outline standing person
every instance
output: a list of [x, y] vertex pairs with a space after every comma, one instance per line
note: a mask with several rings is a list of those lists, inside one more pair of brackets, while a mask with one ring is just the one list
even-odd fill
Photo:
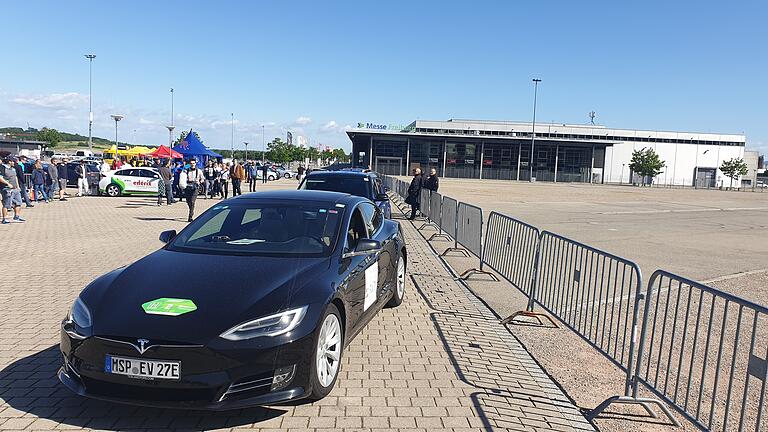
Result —
[[173, 188], [174, 196], [180, 199], [184, 198], [184, 192], [180, 185], [180, 176], [184, 169], [182, 161], [177, 161], [173, 170], [174, 179], [173, 182]]
[[52, 201], [56, 195], [60, 195], [59, 194], [58, 167], [57, 169], [58, 159], [56, 158], [52, 158], [48, 166], [47, 171], [51, 183], [48, 195]]
[[258, 176], [258, 168], [255, 163], [251, 161], [248, 166], [249, 184], [249, 192], [256, 192], [256, 183]]
[[57, 170], [59, 185], [59, 201], [66, 201], [66, 190], [68, 178], [68, 168], [65, 160], [61, 160], [57, 166]]
[[107, 163], [106, 159], [103, 159], [101, 164], [99, 168], [99, 170], [101, 174], [105, 174], [111, 170], [111, 166]]
[[169, 158], [159, 169], [159, 173], [161, 180], [164, 185], [164, 190], [163, 192], [166, 198], [167, 205], [170, 205], [176, 203], [173, 194], [173, 189], [174, 175], [171, 170], [171, 162]]
[[221, 181], [220, 198], [227, 199], [229, 191], [228, 192], [229, 187], [228, 187], [230, 176], [230, 167], [227, 163], [223, 168], [221, 174]]
[[267, 183], [268, 179], [268, 167], [265, 163], [261, 168], [262, 168], [262, 183]]
[[201, 169], [197, 169], [197, 160], [193, 159], [189, 163], [189, 168], [182, 172], [180, 176], [180, 186], [184, 189], [186, 201], [189, 207], [188, 222], [192, 222], [194, 215], [195, 202], [198, 194], [198, 187], [204, 180], [204, 175]]
[[424, 188], [429, 190], [433, 192], [437, 192], [439, 187], [439, 179], [435, 168], [431, 168], [429, 176], [425, 179], [424, 184]]
[[15, 159], [6, 156], [0, 168], [0, 195], [2, 198], [2, 224], [8, 224], [11, 222], [7, 220], [7, 215], [9, 210], [13, 209], [14, 213], [13, 221], [22, 222], [26, 221], [21, 216], [21, 195], [19, 182], [14, 164], [16, 163]]
[[233, 189], [233, 197], [237, 196], [242, 194], [241, 189], [241, 183], [245, 176], [245, 171], [241, 163], [236, 162], [238, 161], [233, 161], [234, 164], [230, 172]]
[[77, 166], [78, 192], [77, 196], [84, 196], [88, 195], [89, 189], [87, 174], [87, 168], [85, 162], [81, 160], [79, 165]]
[[297, 170], [297, 179], [300, 183], [301, 181], [305, 171], [303, 164], [300, 164]]
[[408, 188], [408, 195], [406, 199], [406, 203], [411, 205], [411, 213], [409, 219], [414, 220], [416, 216], [416, 213], [419, 209], [420, 205], [420, 196], [421, 190], [423, 186], [423, 178], [422, 173], [420, 168], [414, 168], [412, 171], [413, 176], [414, 176]]
[[41, 202], [41, 197], [44, 202], [48, 203], [49, 201], [48, 197], [45, 191], [45, 172], [39, 159], [35, 163], [32, 173], [32, 181], [34, 189], [35, 198], [37, 202]]
[[25, 156], [21, 156], [18, 161], [13, 164], [16, 172], [20, 187], [20, 193], [25, 204], [27, 208], [34, 207], [29, 197], [29, 187], [32, 185], [28, 183], [27, 177], [24, 175], [32, 172]]
[[206, 199], [213, 197], [214, 187], [214, 183], [216, 175], [215, 170], [213, 163], [209, 160], [206, 164], [204, 171], [205, 183], [204, 195], [206, 196]]

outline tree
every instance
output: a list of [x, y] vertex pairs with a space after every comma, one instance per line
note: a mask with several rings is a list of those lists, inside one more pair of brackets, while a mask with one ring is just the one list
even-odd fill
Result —
[[646, 184], [646, 179], [651, 179], [664, 171], [661, 169], [665, 167], [665, 162], [661, 160], [656, 152], [652, 148], [648, 147], [642, 149], [633, 151], [632, 158], [629, 166], [632, 171], [644, 177], [643, 184]]
[[49, 147], [55, 147], [62, 139], [61, 135], [56, 129], [43, 127], [43, 129], [37, 132], [36, 136], [37, 140], [42, 141], [48, 142]]
[[727, 161], [723, 161], [719, 169], [725, 175], [731, 179], [730, 186], [732, 189], [734, 179], [748, 174], [748, 167], [745, 161], [741, 158], [733, 158]]

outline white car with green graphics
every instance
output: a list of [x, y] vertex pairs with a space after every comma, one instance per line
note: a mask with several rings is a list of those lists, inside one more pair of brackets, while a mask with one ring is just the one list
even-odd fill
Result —
[[158, 191], [158, 183], [160, 179], [159, 173], [153, 168], [123, 168], [103, 173], [99, 185], [99, 193], [112, 197], [123, 195], [157, 195]]

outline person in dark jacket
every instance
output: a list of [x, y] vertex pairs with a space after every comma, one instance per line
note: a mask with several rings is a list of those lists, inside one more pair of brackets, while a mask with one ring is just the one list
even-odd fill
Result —
[[431, 168], [429, 176], [425, 179], [424, 184], [424, 188], [429, 190], [433, 192], [437, 192], [439, 187], [439, 179], [435, 168]]
[[411, 205], [411, 213], [409, 219], [413, 221], [420, 206], [420, 198], [421, 190], [424, 185], [424, 181], [421, 170], [420, 168], [414, 168], [412, 172], [414, 176], [408, 188], [408, 195], [405, 202]]
[[50, 199], [54, 200], [57, 195], [59, 195], [58, 170], [57, 168], [58, 158], [52, 158], [47, 168], [48, 177], [50, 184], [47, 193]]
[[45, 176], [45, 171], [42, 166], [41, 162], [39, 160], [35, 162], [34, 168], [32, 172], [32, 181], [34, 189], [35, 197], [36, 201], [39, 202], [42, 200], [46, 202], [46, 203], [50, 201], [45, 191], [45, 185], [46, 181]]
[[30, 199], [28, 190], [30, 186], [27, 181], [25, 174], [31, 174], [31, 166], [25, 156], [21, 156], [18, 162], [14, 163], [14, 169], [15, 169], [20, 187], [21, 195], [26, 207], [34, 207]]
[[63, 160], [58, 163], [57, 167], [57, 171], [59, 184], [59, 201], [66, 201], [65, 197], [68, 179], [68, 168], [65, 160]]
[[167, 205], [175, 204], [175, 198], [174, 200], [173, 193], [174, 173], [172, 172], [170, 159], [168, 159], [163, 166], [159, 167], [159, 173], [162, 181], [164, 185], [164, 189], [163, 193], [166, 198]]

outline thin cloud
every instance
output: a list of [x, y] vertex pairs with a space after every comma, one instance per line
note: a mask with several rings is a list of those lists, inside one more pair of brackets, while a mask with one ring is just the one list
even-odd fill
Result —
[[321, 128], [321, 129], [325, 131], [333, 131], [337, 130], [339, 126], [336, 121], [332, 120], [328, 122]]
[[311, 117], [301, 116], [294, 121], [294, 124], [300, 126], [304, 126], [310, 124], [312, 121]]
[[76, 92], [70, 92], [68, 93], [55, 93], [44, 95], [40, 95], [25, 97], [20, 96], [11, 99], [11, 102], [20, 105], [60, 110], [65, 109], [75, 109], [88, 101], [88, 96], [80, 94]]

